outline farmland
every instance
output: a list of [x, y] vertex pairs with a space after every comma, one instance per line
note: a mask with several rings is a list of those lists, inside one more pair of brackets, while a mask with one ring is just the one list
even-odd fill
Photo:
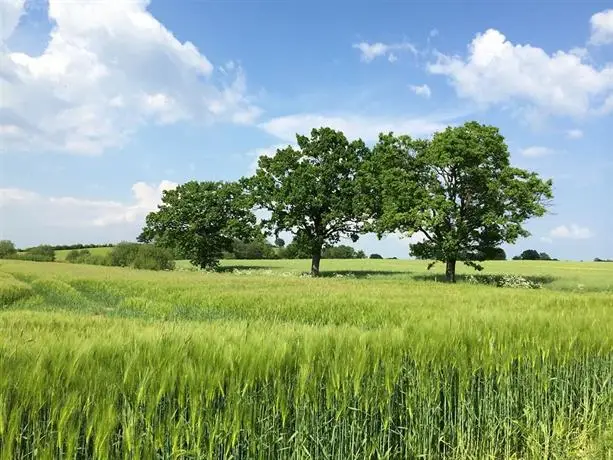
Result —
[[613, 335], [612, 268], [611, 264], [547, 262], [488, 262], [485, 273], [516, 273], [542, 282], [543, 289], [508, 289], [461, 282], [454, 285], [433, 282], [442, 272], [426, 273], [423, 262], [392, 260], [327, 260], [322, 262], [325, 277], [316, 279], [298, 276], [309, 265], [304, 261], [225, 261], [226, 274], [191, 271], [185, 262], [173, 273], [58, 263], [2, 261], [0, 267], [0, 440], [1, 458], [356, 458], [609, 458], [613, 453]]

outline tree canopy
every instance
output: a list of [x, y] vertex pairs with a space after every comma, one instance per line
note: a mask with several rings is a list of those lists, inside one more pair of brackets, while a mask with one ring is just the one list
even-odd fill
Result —
[[417, 257], [446, 262], [446, 279], [455, 281], [456, 261], [461, 260], [477, 269], [482, 269], [477, 261], [484, 259], [486, 254], [503, 242], [511, 243], [530, 234], [522, 225], [529, 218], [543, 215], [546, 211], [547, 201], [552, 198], [551, 181], [544, 181], [537, 174], [511, 166], [508, 148], [497, 128], [472, 121], [458, 127], [451, 127], [434, 135], [432, 140], [414, 140], [407, 136], [381, 135], [374, 150], [372, 170], [377, 174], [380, 200], [376, 228], [379, 233], [398, 231], [411, 235], [420, 231], [425, 240], [411, 245], [411, 253]]
[[172, 190], [168, 190], [163, 193], [162, 202], [157, 211], [150, 213], [146, 219], [146, 224], [138, 240], [144, 242], [154, 242], [161, 246], [178, 250], [194, 264], [204, 268], [216, 268], [224, 251], [232, 251], [234, 239], [248, 240], [253, 236], [256, 220], [240, 184], [231, 182], [190, 181]]
[[247, 181], [254, 204], [270, 213], [269, 217], [263, 220], [263, 226], [272, 232], [288, 231], [294, 234], [311, 258], [311, 272], [315, 277], [319, 274], [323, 245], [331, 245], [339, 241], [341, 237], [347, 237], [356, 242], [369, 217], [365, 200], [369, 197], [362, 193], [360, 178], [363, 166], [371, 152], [361, 140], [348, 141], [343, 133], [329, 128], [312, 129], [310, 137], [297, 135], [298, 148], [288, 147], [279, 149], [273, 157], [260, 157], [255, 175]]
[[[205, 268], [216, 267], [223, 254], [230, 254], [234, 257], [307, 257], [311, 259], [311, 274], [319, 275], [321, 259], [327, 257], [365, 257], [348, 247], [332, 247], [344, 237], [356, 242], [361, 234], [374, 231], [380, 236], [389, 233], [420, 234], [424, 239], [409, 246], [411, 254], [419, 258], [445, 262], [447, 280], [455, 281], [456, 262], [461, 261], [477, 269], [481, 260], [505, 260], [507, 255], [499, 246], [529, 235], [524, 225], [529, 218], [543, 215], [552, 196], [552, 183], [535, 173], [511, 166], [507, 144], [497, 128], [472, 121], [434, 134], [431, 139], [414, 139], [407, 135], [381, 134], [375, 146], [369, 149], [361, 139], [349, 141], [342, 132], [324, 127], [312, 130], [310, 136], [296, 135], [297, 145], [278, 149], [274, 155], [261, 157], [254, 175], [237, 183], [192, 181], [164, 194], [159, 209], [148, 215], [140, 240], [169, 248]], [[276, 249], [260, 234], [254, 213], [256, 209], [266, 211], [259, 226], [268, 235], [274, 234]], [[279, 236], [280, 231], [293, 233], [292, 242], [286, 246]]]

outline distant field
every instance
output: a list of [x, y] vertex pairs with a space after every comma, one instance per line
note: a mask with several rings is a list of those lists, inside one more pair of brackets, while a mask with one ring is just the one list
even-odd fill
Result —
[[[105, 255], [113, 249], [110, 247], [99, 247], [97, 248], [85, 248], [93, 255]], [[72, 250], [55, 250], [56, 261], [61, 261], [65, 260], [68, 254]]]
[[[457, 265], [460, 283], [469, 275], [516, 274], [540, 282], [544, 288], [571, 291], [613, 291], [613, 263], [546, 261], [491, 261], [483, 263], [485, 269], [481, 273], [461, 263]], [[323, 276], [345, 275], [361, 277], [382, 277], [394, 279], [444, 281], [444, 265], [439, 263], [431, 270], [427, 271], [427, 262], [414, 260], [373, 260], [369, 259], [341, 260], [324, 259], [321, 263]], [[271, 272], [287, 272], [294, 273], [309, 272], [310, 260], [222, 260], [221, 268], [245, 270], [261, 270], [262, 275]], [[188, 269], [192, 267], [188, 261], [177, 261], [177, 269]]]
[[298, 273], [308, 270], [308, 261], [223, 261], [226, 273], [191, 271], [157, 272], [110, 267], [0, 260], [0, 458], [189, 458], [362, 459], [366, 458], [527, 459], [561, 458], [613, 459], [613, 303], [611, 290], [612, 264], [504, 262], [487, 263], [487, 272], [515, 272], [526, 276], [555, 278], [542, 289], [504, 289], [482, 285], [434, 283], [423, 262], [392, 260], [323, 260], [324, 279], [301, 278]]

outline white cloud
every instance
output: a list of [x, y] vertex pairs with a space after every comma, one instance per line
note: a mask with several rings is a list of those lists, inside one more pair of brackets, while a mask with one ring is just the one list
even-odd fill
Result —
[[609, 9], [595, 14], [590, 18], [591, 32], [590, 43], [594, 45], [601, 45], [613, 43], [613, 9]]
[[582, 130], [576, 129], [570, 129], [572, 130], [568, 130], [566, 134], [567, 138], [572, 139], [578, 139], [582, 138], [584, 134]]
[[439, 33], [438, 29], [434, 28], [435, 29], [430, 30], [429, 35], [429, 37], [433, 38], [439, 35]]
[[57, 243], [95, 242], [133, 240], [138, 234], [148, 213], [155, 210], [160, 202], [163, 191], [175, 188], [178, 184], [164, 179], [159, 184], [153, 185], [142, 182], [135, 183], [132, 187], [133, 199], [129, 202], [87, 199], [67, 196], [60, 197], [46, 196], [27, 190], [12, 188], [0, 188], [0, 214], [2, 222], [0, 229], [1, 237], [13, 240], [20, 246], [28, 246], [38, 244], [42, 242]]
[[523, 156], [530, 157], [538, 157], [550, 155], [554, 154], [555, 152], [554, 150], [546, 147], [538, 146], [530, 146], [519, 151]]
[[204, 122], [219, 120], [240, 123], [252, 122], [260, 113], [246, 95], [245, 78], [240, 66], [226, 66], [225, 74], [216, 71], [207, 58], [189, 41], [181, 42], [147, 11], [148, 0], [85, 0], [77, 2], [49, 0], [48, 15], [53, 26], [48, 43], [42, 54], [35, 56], [8, 49], [5, 39], [12, 34], [24, 9], [24, 1], [6, 0], [0, 2], [2, 29], [0, 48], [0, 94], [0, 126], [16, 126], [20, 132], [3, 128], [0, 132], [0, 143], [4, 151], [34, 150], [97, 154], [108, 148], [122, 145], [128, 135], [144, 122], [172, 123], [186, 119]]
[[2, 0], [0, 3], [0, 41], [6, 40], [13, 32], [17, 26], [24, 9], [25, 0]]
[[431, 90], [429, 86], [426, 84], [422, 84], [424, 85], [409, 85], [409, 88], [417, 95], [422, 96], [426, 98], [430, 98], [431, 94]]
[[569, 225], [571, 226], [561, 225], [553, 229], [549, 233], [549, 237], [552, 239], [568, 239], [579, 240], [592, 238], [594, 235], [591, 230], [587, 227], [583, 227], [576, 224]]
[[467, 58], [439, 54], [437, 61], [428, 65], [429, 72], [448, 76], [451, 83], [460, 97], [470, 99], [483, 106], [499, 104], [515, 104], [527, 114], [544, 116], [553, 115], [581, 117], [602, 112], [605, 99], [613, 93], [613, 63], [600, 68], [585, 63], [577, 53], [559, 51], [549, 55], [543, 49], [529, 45], [516, 45], [507, 40], [505, 36], [497, 30], [489, 29], [485, 33], [477, 35], [468, 48]]
[[408, 51], [416, 55], [418, 51], [415, 46], [410, 43], [406, 42], [387, 44], [379, 42], [370, 44], [367, 42], [362, 42], [353, 45], [353, 48], [360, 50], [361, 54], [361, 61], [368, 63], [378, 57], [387, 55], [390, 62], [395, 62], [397, 58], [393, 51]]
[[360, 138], [366, 142], [377, 140], [380, 133], [392, 131], [399, 134], [409, 134], [413, 136], [426, 136], [446, 128], [453, 117], [425, 118], [393, 118], [352, 115], [343, 116], [339, 115], [307, 114], [309, 113], [277, 117], [259, 125], [260, 128], [282, 140], [291, 142], [295, 140], [296, 133], [309, 134], [313, 128], [318, 128], [324, 126], [343, 131], [346, 136], [350, 139]]
[[274, 145], [268, 147], [260, 148], [247, 152], [246, 156], [252, 159], [249, 165], [249, 169], [248, 174], [250, 175], [254, 174], [257, 169], [258, 165], [259, 158], [263, 156], [271, 157], [275, 155], [278, 149], [282, 149], [291, 146], [297, 149], [297, 145], [294, 143], [282, 143]]

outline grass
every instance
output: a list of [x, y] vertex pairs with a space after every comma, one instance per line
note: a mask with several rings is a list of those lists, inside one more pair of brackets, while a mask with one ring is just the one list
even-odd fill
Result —
[[[538, 282], [548, 289], [571, 291], [613, 291], [613, 263], [588, 262], [534, 261], [491, 261], [483, 263], [485, 270], [480, 273], [458, 262], [458, 281], [462, 281], [469, 276], [485, 276], [495, 274], [515, 274]], [[358, 277], [372, 277], [410, 281], [444, 281], [444, 265], [438, 262], [432, 270], [427, 270], [427, 262], [415, 260], [322, 260], [321, 267], [323, 276], [348, 275]], [[299, 273], [308, 271], [310, 264], [309, 260], [221, 260], [221, 268], [228, 270], [262, 270], [262, 274], [269, 273]], [[192, 267], [188, 261], [177, 261], [177, 269], [186, 270]]]
[[[98, 255], [103, 256], [108, 254], [113, 248], [111, 247], [96, 247], [92, 248], [85, 248], [93, 255]], [[56, 261], [65, 261], [68, 254], [72, 250], [56, 250], [55, 253]]]
[[0, 449], [0, 458], [433, 458], [478, 459], [613, 458], [613, 309], [609, 264], [488, 263], [488, 272], [516, 271], [526, 276], [554, 278], [540, 290], [504, 289], [461, 283], [455, 286], [432, 282], [421, 261], [322, 261], [322, 267], [329, 274], [342, 272], [343, 277], [305, 278], [290, 275], [308, 269], [306, 261], [224, 261], [229, 272], [218, 274], [186, 271], [158, 272], [81, 265], [4, 261], [0, 262]]

